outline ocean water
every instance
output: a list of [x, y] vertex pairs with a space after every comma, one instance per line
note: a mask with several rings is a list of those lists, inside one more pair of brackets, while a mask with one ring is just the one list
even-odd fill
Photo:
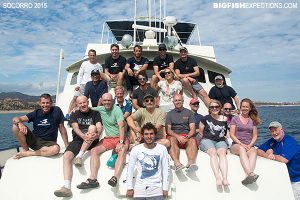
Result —
[[[270, 106], [266, 107], [258, 107], [258, 111], [261, 118], [262, 122], [258, 127], [258, 132], [259, 136], [256, 145], [260, 145], [269, 138], [270, 138], [270, 134], [268, 128], [268, 124], [272, 121], [278, 121], [282, 124], [284, 129], [286, 133], [294, 137], [300, 145], [300, 106]], [[0, 114], [0, 150], [14, 147], [18, 146], [18, 143], [12, 134], [11, 130], [12, 124], [11, 119], [15, 116], [22, 115], [26, 113], [10, 113], [8, 114]]]

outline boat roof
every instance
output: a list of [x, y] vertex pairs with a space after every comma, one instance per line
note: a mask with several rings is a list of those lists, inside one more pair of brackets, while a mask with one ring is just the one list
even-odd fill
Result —
[[[135, 24], [133, 20], [110, 20], [112, 21], [107, 21], [106, 23], [109, 29], [112, 33], [117, 41], [120, 42], [122, 39], [123, 35], [128, 34], [132, 36], [133, 36], [134, 30], [131, 25]], [[197, 25], [192, 23], [186, 22], [178, 22], [174, 27], [174, 28], [180, 39], [183, 44], [186, 44], [189, 40], [196, 26]], [[137, 30], [137, 33], [136, 42], [141, 43], [144, 41], [145, 37], [145, 30]], [[157, 21], [152, 21], [151, 23], [151, 27], [164, 27], [164, 26], [163, 22]], [[147, 26], [149, 25], [149, 21], [144, 20], [146, 21], [136, 21], [136, 24], [139, 25]], [[162, 42], [164, 38], [164, 34], [162, 32], [161, 36], [161, 40]], [[159, 41], [159, 37], [156, 37], [157, 41], [158, 43]]]

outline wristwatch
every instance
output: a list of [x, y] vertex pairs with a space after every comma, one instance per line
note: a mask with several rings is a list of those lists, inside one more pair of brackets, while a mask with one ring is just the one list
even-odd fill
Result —
[[119, 141], [120, 144], [124, 144], [124, 141], [122, 140]]
[[190, 138], [189, 135], [186, 135], [185, 138], [188, 139]]

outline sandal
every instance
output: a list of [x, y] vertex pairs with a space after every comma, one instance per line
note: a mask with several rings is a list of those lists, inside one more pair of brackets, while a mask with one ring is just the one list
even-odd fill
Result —
[[109, 181], [108, 179], [108, 184], [113, 187], [116, 187], [117, 183], [117, 178], [114, 176], [113, 175]]
[[184, 165], [180, 163], [180, 164], [176, 166], [175, 164], [175, 171], [178, 171], [184, 169], [186, 167]]
[[195, 164], [190, 164], [192, 165], [187, 165], [186, 167], [186, 171], [189, 172], [193, 172], [198, 170], [198, 166]]
[[88, 178], [86, 181], [87, 182], [83, 182], [79, 185], [77, 185], [77, 188], [80, 189], [86, 189], [99, 187], [99, 181], [98, 183], [97, 179], [95, 179], [93, 180]]

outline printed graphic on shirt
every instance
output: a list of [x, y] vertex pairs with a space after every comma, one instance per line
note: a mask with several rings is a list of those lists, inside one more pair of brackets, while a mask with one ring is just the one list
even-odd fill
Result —
[[219, 135], [219, 137], [224, 137], [226, 133], [226, 128], [225, 126], [215, 125], [214, 126], [213, 122], [211, 122], [207, 120], [208, 121], [206, 121], [209, 126], [209, 130], [212, 135]]
[[158, 171], [158, 167], [160, 159], [160, 156], [158, 155], [148, 155], [148, 154], [143, 152], [138, 156], [138, 160], [141, 165], [142, 168], [141, 179], [145, 179], [149, 177], [154, 176]]

